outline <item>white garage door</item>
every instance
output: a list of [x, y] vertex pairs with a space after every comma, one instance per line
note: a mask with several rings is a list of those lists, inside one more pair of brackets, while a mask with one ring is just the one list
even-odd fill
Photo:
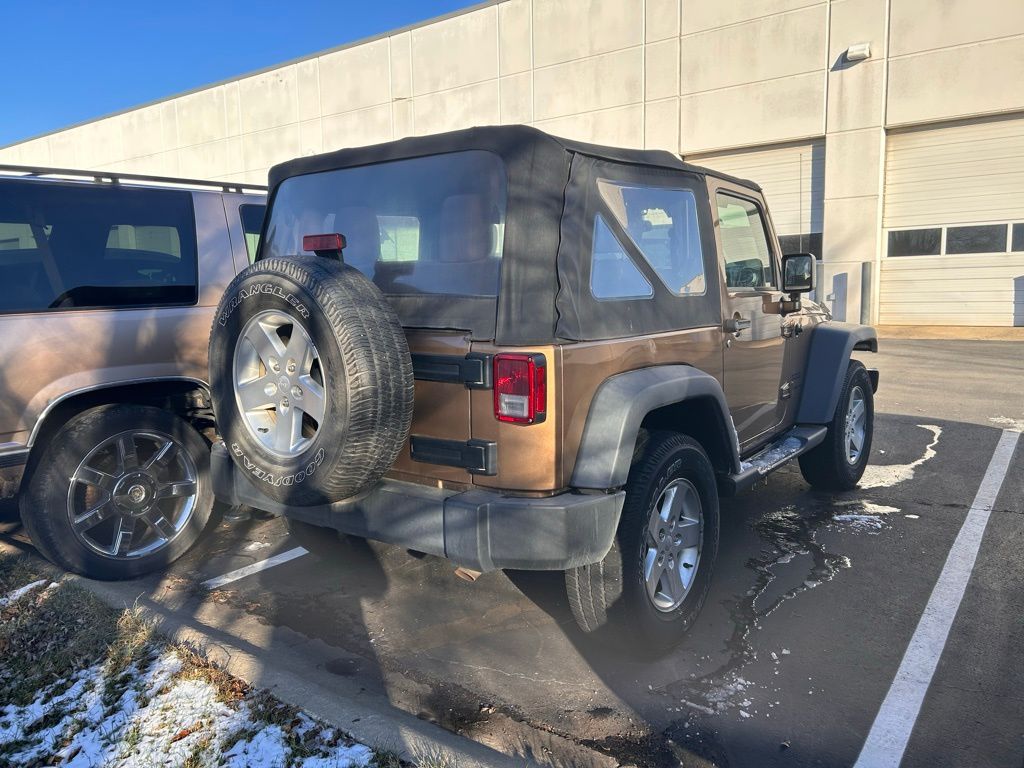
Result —
[[1024, 117], [1017, 116], [891, 133], [887, 140], [884, 212], [885, 248], [881, 274], [880, 323], [896, 324], [981, 325], [991, 326], [1024, 325]]
[[820, 256], [823, 215], [824, 168], [824, 143], [820, 140], [808, 142], [781, 145], [724, 153], [685, 156], [687, 161], [742, 178], [756, 181], [763, 189], [783, 252], [812, 251]]

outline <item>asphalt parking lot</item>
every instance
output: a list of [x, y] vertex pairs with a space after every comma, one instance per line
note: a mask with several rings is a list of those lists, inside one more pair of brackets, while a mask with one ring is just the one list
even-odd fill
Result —
[[[309, 656], [319, 685], [383, 693], [393, 705], [511, 753], [527, 754], [548, 764], [586, 764], [582, 746], [634, 765], [805, 766], [854, 765], [882, 707], [930, 597], [941, 609], [945, 594], [935, 588], [960, 531], [1006, 433], [1024, 430], [1024, 353], [1019, 342], [882, 340], [883, 352], [864, 361], [881, 370], [872, 463], [859, 490], [844, 494], [812, 493], [795, 466], [781, 471], [758, 491], [723, 501], [720, 557], [706, 608], [682, 646], [662, 659], [640, 658], [583, 638], [574, 627], [557, 574], [490, 573], [471, 584], [455, 578], [449, 563], [384, 545], [346, 544], [330, 562], [305, 553], [200, 593], [193, 586], [295, 549], [282, 520], [258, 518], [225, 526], [173, 567], [171, 575], [124, 584], [125, 593], [148, 595], [174, 590], [194, 596], [186, 605], [215, 604], [323, 643], [329, 652]], [[923, 701], [903, 756], [902, 766], [969, 765], [1024, 766], [1024, 445], [1023, 441], [1009, 457], [969, 580], [943, 648]], [[267, 633], [262, 652], [267, 663], [302, 652]], [[527, 730], [549, 737], [540, 748]]]

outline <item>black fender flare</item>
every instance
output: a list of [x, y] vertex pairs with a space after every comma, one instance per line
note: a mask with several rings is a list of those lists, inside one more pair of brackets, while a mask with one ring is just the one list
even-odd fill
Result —
[[689, 400], [702, 399], [717, 413], [723, 430], [729, 437], [731, 472], [739, 472], [739, 449], [735, 430], [721, 385], [713, 376], [687, 365], [665, 365], [625, 372], [609, 377], [599, 387], [591, 403], [570, 483], [574, 488], [603, 490], [620, 487], [626, 484], [640, 427], [646, 415], [655, 409]]
[[833, 418], [851, 355], [855, 349], [877, 352], [877, 332], [873, 327], [829, 321], [816, 326], [813, 331], [805, 371], [797, 417], [797, 422], [801, 424], [828, 424]]

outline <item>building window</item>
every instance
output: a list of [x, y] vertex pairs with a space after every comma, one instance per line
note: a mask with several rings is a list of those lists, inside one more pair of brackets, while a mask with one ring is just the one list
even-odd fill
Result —
[[942, 228], [890, 231], [888, 235], [888, 256], [893, 257], [907, 256], [940, 255], [942, 234]]
[[947, 228], [945, 254], [1002, 253], [1006, 251], [1007, 231], [1007, 224], [968, 226], [951, 227]]
[[1024, 252], [1024, 223], [1015, 223], [1013, 227], [1011, 249], [1014, 252]]

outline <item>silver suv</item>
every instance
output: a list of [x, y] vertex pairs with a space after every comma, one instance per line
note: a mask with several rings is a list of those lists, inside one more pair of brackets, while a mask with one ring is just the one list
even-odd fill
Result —
[[228, 282], [253, 259], [264, 213], [265, 188], [236, 184], [0, 165], [0, 499], [17, 496], [26, 530], [41, 553], [66, 569], [98, 578], [127, 578], [163, 566], [187, 551], [210, 522], [213, 500], [208, 474], [213, 418], [207, 384], [207, 346], [214, 310]]

